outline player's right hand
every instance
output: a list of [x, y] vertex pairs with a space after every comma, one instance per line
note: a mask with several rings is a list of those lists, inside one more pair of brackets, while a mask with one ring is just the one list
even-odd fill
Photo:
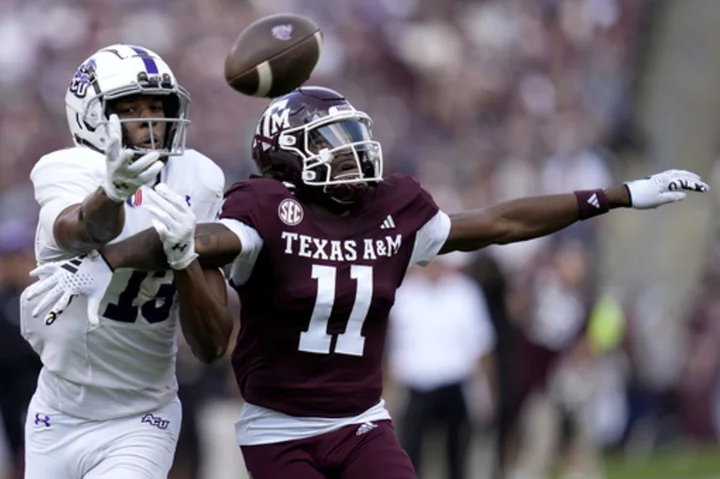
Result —
[[184, 270], [199, 256], [195, 251], [194, 236], [197, 219], [184, 197], [175, 193], [163, 183], [159, 183], [154, 189], [149, 189], [144, 207], [148, 209], [154, 217], [152, 223], [162, 242], [169, 266], [175, 270]]
[[703, 181], [700, 176], [690, 171], [674, 169], [651, 175], [647, 177], [625, 183], [630, 196], [631, 206], [636, 209], [651, 209], [667, 204], [681, 201], [685, 199], [688, 191], [704, 193], [709, 190], [708, 184]]
[[30, 272], [31, 276], [39, 278], [37, 282], [28, 287], [25, 300], [33, 302], [40, 297], [32, 312], [33, 317], [44, 315], [45, 324], [51, 325], [65, 310], [76, 296], [87, 296], [87, 313], [89, 322], [95, 325], [99, 324], [98, 310], [100, 302], [112, 278], [112, 271], [100, 254], [94, 251], [89, 254], [62, 261], [43, 264]]
[[158, 176], [164, 165], [159, 159], [159, 152], [151, 152], [134, 161], [133, 160], [135, 154], [132, 150], [123, 148], [122, 141], [122, 127], [119, 118], [116, 114], [112, 114], [107, 125], [109, 142], [106, 152], [106, 177], [102, 187], [108, 197], [117, 202], [123, 202], [129, 198], [143, 185], [148, 183]]

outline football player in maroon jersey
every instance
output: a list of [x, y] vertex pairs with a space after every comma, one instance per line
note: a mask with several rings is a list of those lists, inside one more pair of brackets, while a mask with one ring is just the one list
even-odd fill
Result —
[[[240, 333], [231, 358], [238, 384], [246, 403], [234, 431], [253, 479], [293, 478], [298, 479], [409, 479], [417, 477], [407, 456], [399, 446], [381, 396], [381, 361], [389, 312], [406, 270], [414, 264], [425, 264], [441, 253], [476, 250], [492, 244], [506, 244], [543, 236], [619, 207], [650, 208], [685, 199], [685, 190], [705, 192], [708, 186], [693, 172], [672, 170], [610, 188], [520, 199], [452, 216], [440, 211], [429, 194], [413, 179], [400, 173], [384, 177], [381, 147], [371, 136], [372, 119], [356, 109], [339, 93], [320, 87], [304, 87], [272, 101], [259, 121], [252, 147], [253, 157], [262, 175], [229, 187], [219, 221], [196, 225], [183, 192], [172, 192], [160, 184], [147, 207], [157, 217], [155, 228], [100, 250], [110, 267], [162, 270], [196, 257], [189, 267], [174, 271], [181, 313], [204, 316], [192, 346], [198, 356], [208, 361], [223, 355], [228, 343], [225, 306], [224, 282], [217, 267], [229, 265], [229, 280], [242, 302]], [[50, 278], [41, 281], [37, 294], [52, 289], [47, 305], [62, 297], [53, 309], [57, 315], [72, 294], [93, 294], [62, 280], [63, 275], [86, 274], [97, 284], [109, 270], [102, 260], [88, 256], [76, 273], [61, 268]]]

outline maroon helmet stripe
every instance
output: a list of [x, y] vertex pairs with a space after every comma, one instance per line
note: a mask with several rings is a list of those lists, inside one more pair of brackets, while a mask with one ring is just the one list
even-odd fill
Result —
[[265, 135], [256, 134], [255, 137], [256, 140], [267, 143], [271, 144], [273, 143], [273, 139], [269, 137], [263, 136]]

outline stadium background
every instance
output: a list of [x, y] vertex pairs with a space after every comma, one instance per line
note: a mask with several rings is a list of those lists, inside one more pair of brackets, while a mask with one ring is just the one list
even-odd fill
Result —
[[[654, 213], [620, 212], [576, 227], [556, 237], [490, 250], [516, 295], [522, 295], [536, 269], [562, 238], [582, 240], [589, 262], [587, 297], [600, 299], [615, 319], [620, 306], [623, 327], [618, 335], [595, 333], [591, 360], [616, 381], [624, 404], [610, 409], [608, 422], [623, 433], [609, 433], [607, 477], [718, 477], [720, 462], [712, 463], [719, 421], [720, 319], [715, 287], [720, 284], [716, 212], [719, 170], [715, 168], [720, 120], [720, 3], [715, 0], [243, 0], [0, 0], [0, 282], [22, 282], [29, 263], [17, 255], [31, 249], [37, 212], [27, 174], [41, 154], [70, 145], [62, 97], [75, 68], [98, 47], [119, 42], [142, 44], [163, 56], [192, 96], [188, 144], [214, 159], [225, 170], [228, 185], [254, 171], [248, 147], [256, 121], [267, 101], [240, 96], [225, 85], [222, 74], [225, 53], [238, 31], [262, 14], [289, 11], [311, 15], [325, 30], [325, 48], [311, 83], [338, 89], [375, 120], [375, 137], [383, 143], [387, 170], [415, 174], [448, 211], [479, 207], [515, 197], [604, 186], [674, 166], [693, 170], [707, 178], [716, 191]], [[198, 412], [202, 478], [242, 477], [232, 439], [232, 424], [240, 402], [225, 363], [203, 367], [181, 350], [179, 372], [187, 406]], [[473, 449], [474, 477], [485, 477], [492, 454], [492, 424], [485, 424]], [[388, 377], [388, 400], [397, 409], [403, 396]], [[0, 354], [0, 361], [16, 366], [19, 358]]]

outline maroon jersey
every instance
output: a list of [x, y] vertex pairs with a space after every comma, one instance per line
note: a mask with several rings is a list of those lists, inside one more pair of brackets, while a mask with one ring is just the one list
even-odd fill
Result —
[[439, 212], [431, 197], [415, 180], [403, 175], [392, 175], [366, 194], [357, 209], [347, 216], [341, 217], [313, 209], [299, 202], [285, 185], [277, 180], [261, 178], [236, 183], [228, 190], [221, 217], [238, 220], [256, 229], [264, 242], [249, 279], [243, 285], [234, 285], [242, 300], [241, 327], [232, 358], [236, 379], [242, 395], [248, 402], [295, 416], [336, 417], [354, 416], [372, 407], [380, 400], [382, 381], [381, 364], [389, 313], [410, 261], [417, 231]]

